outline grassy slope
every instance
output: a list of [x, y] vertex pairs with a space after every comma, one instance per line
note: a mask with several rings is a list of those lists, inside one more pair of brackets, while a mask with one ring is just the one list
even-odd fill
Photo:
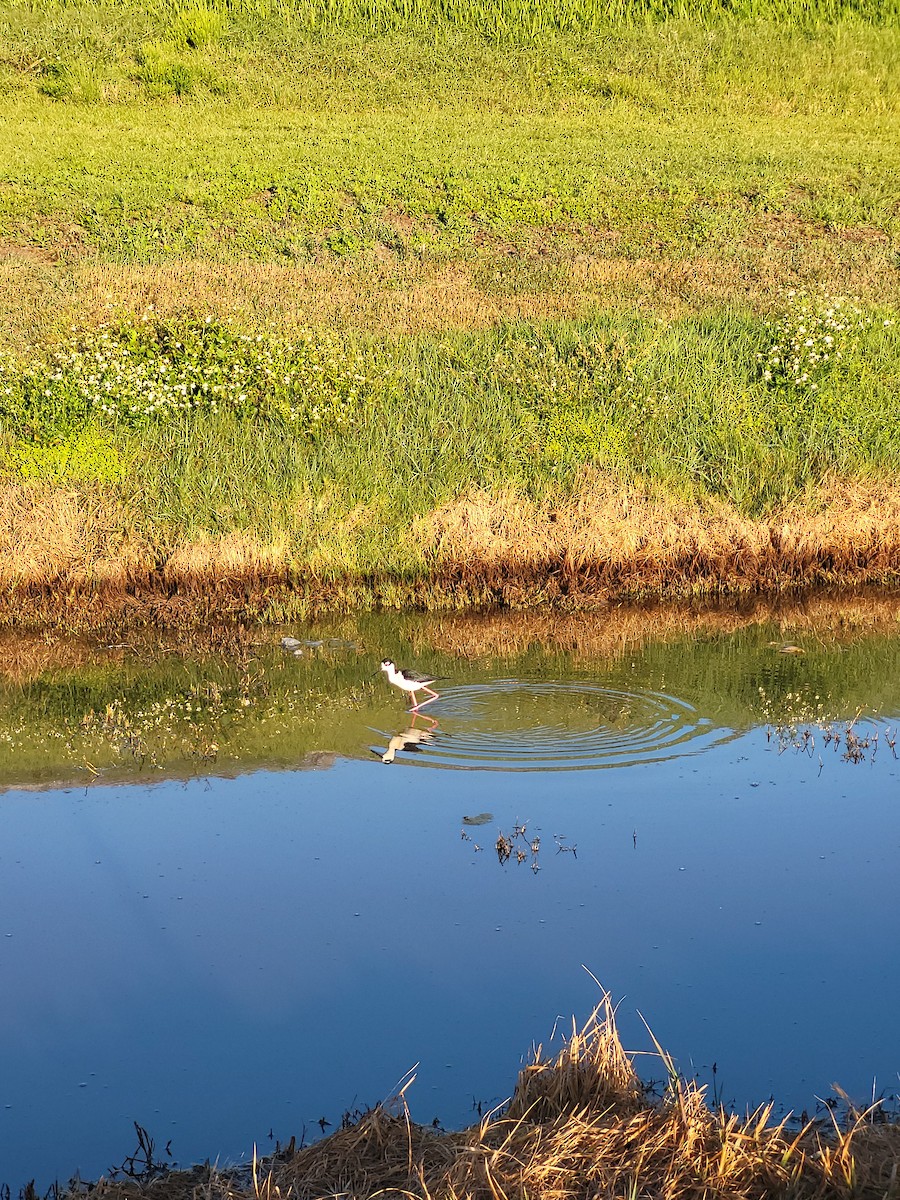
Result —
[[[67, 551], [36, 554], [32, 579], [99, 568], [77, 545], [106, 536], [105, 558], [161, 563], [176, 549], [185, 569], [214, 569], [222, 547], [190, 552], [199, 535], [239, 535], [235, 571], [291, 566], [326, 578], [384, 572], [411, 579], [437, 557], [471, 559], [479, 541], [454, 518], [429, 516], [482, 488], [488, 529], [510, 524], [509, 486], [535, 506], [505, 538], [541, 562], [539, 529], [556, 504], [578, 505], [588, 464], [604, 473], [598, 491], [666, 492], [693, 513], [695, 543], [710, 519], [701, 505], [724, 502], [736, 519], [730, 542], [755, 541], [741, 522], [811, 498], [828, 479], [890, 479], [900, 464], [891, 414], [900, 354], [897, 336], [874, 331], [817, 402], [765, 393], [754, 362], [767, 336], [762, 320], [787, 285], [858, 294], [879, 320], [897, 308], [899, 34], [893, 28], [848, 22], [808, 29], [776, 24], [670, 22], [498, 45], [464, 29], [312, 35], [296, 22], [212, 14], [197, 36], [196, 17], [77, 5], [6, 11], [0, 79], [0, 339], [22, 356], [66, 329], [145, 308], [225, 315], [252, 329], [338, 328], [340, 339], [391, 365], [403, 385], [362, 413], [354, 428], [310, 440], [221, 418], [111, 434], [129, 477], [116, 487], [76, 489], [65, 538], [51, 521], [51, 539]], [[577, 342], [621, 345], [642, 371], [630, 394], [588, 395], [565, 362], [561, 382], [575, 397], [571, 420], [523, 412], [522, 391], [542, 395], [553, 383], [526, 351], [535, 337], [564, 357]], [[620, 517], [599, 505], [578, 553], [596, 557], [599, 533]], [[5, 525], [12, 539], [29, 539], [20, 498], [11, 517], [7, 493]], [[45, 495], [27, 502], [31, 523], [48, 528]], [[639, 529], [612, 550], [626, 558]], [[497, 378], [496, 354], [509, 358], [505, 381]], [[872, 484], [865, 483], [862, 508], [872, 510]], [[606, 453], [625, 437], [628, 454]]]
[[[808, 35], [771, 26], [651, 27], [579, 40], [557, 37], [535, 47], [492, 47], [458, 31], [416, 40], [400, 35], [315, 40], [258, 38], [242, 30], [202, 51], [164, 52], [193, 81], [186, 95], [174, 96], [171, 84], [141, 82], [147, 39], [117, 47], [107, 66], [88, 65], [79, 45], [93, 39], [72, 17], [75, 28], [50, 31], [13, 21], [7, 32], [0, 230], [20, 244], [89, 250], [119, 265], [184, 257], [305, 261], [316, 249], [347, 256], [380, 242], [396, 252], [469, 255], [493, 236], [526, 243], [535, 231], [552, 242], [565, 232], [625, 256], [695, 254], [702, 245], [736, 249], [762, 214], [833, 226], [866, 225], [875, 237], [896, 235], [899, 152], [893, 132], [897, 111], [900, 46], [896, 32], [844, 25]], [[212, 94], [202, 81], [220, 80], [223, 96]]]

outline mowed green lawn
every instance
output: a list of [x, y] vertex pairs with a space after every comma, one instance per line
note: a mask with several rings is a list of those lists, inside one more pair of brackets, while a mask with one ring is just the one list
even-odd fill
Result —
[[0, 104], [0, 238], [30, 245], [87, 248], [113, 262], [156, 261], [166, 257], [300, 259], [314, 251], [349, 258], [379, 243], [404, 254], [467, 255], [487, 238], [577, 234], [622, 255], [691, 254], [703, 245], [727, 255], [755, 215], [779, 213], [834, 229], [863, 225], [893, 242], [898, 225], [900, 37], [896, 29], [848, 23], [808, 31], [770, 23], [702, 25], [672, 22], [580, 36], [552, 34], [533, 43], [493, 45], [475, 32], [451, 28], [423, 33], [309, 35], [288, 25], [269, 27], [220, 17], [214, 38], [197, 50], [164, 38], [176, 20], [159, 16], [142, 31], [130, 28], [134, 14], [78, 5], [37, 14], [15, 9], [0, 32], [5, 49]]

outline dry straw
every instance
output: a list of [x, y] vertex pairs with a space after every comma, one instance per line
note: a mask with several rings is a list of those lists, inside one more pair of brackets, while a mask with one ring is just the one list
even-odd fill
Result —
[[420, 1200], [615, 1200], [686, 1200], [844, 1197], [865, 1200], [890, 1200], [899, 1194], [900, 1126], [876, 1121], [876, 1112], [852, 1113], [847, 1125], [809, 1123], [797, 1131], [772, 1121], [770, 1106], [742, 1118], [707, 1106], [704, 1089], [677, 1076], [667, 1055], [660, 1051], [670, 1084], [664, 1097], [658, 1100], [645, 1089], [620, 1041], [610, 998], [607, 994], [582, 1030], [574, 1029], [555, 1058], [544, 1058], [539, 1050], [521, 1073], [506, 1111], [491, 1114], [472, 1127], [454, 1134], [412, 1123], [403, 1093], [389, 1106], [379, 1106], [318, 1143], [298, 1149], [293, 1145], [238, 1172], [205, 1168], [171, 1174], [144, 1186], [101, 1181], [92, 1194], [100, 1200], [142, 1196], [158, 1200], [322, 1200], [327, 1197], [361, 1200], [378, 1197], [408, 1197]]
[[557, 609], [583, 610], [627, 599], [756, 596], [826, 585], [848, 588], [900, 579], [900, 495], [891, 483], [838, 481], [823, 487], [813, 502], [796, 502], [765, 518], [751, 519], [720, 501], [682, 499], [587, 472], [575, 496], [538, 502], [516, 492], [475, 491], [414, 521], [401, 535], [417, 562], [416, 571], [365, 571], [364, 532], [379, 515], [358, 506], [322, 530], [314, 552], [305, 551], [297, 532], [308, 513], [298, 510], [296, 524], [261, 540], [250, 531], [217, 535], [141, 529], [141, 519], [120, 499], [100, 490], [10, 484], [0, 490], [0, 625], [39, 628], [61, 622], [74, 629], [110, 624], [181, 624], [210, 619], [285, 620], [319, 611], [411, 607], [442, 611], [500, 604], [516, 609], [551, 603]]
[[511, 492], [506, 495], [475, 491], [423, 518], [412, 531], [419, 545], [428, 548], [435, 574], [450, 573], [458, 589], [491, 588], [508, 604], [515, 604], [518, 591], [524, 603], [568, 598], [758, 593], [798, 586], [884, 582], [900, 573], [900, 503], [892, 485], [836, 481], [821, 488], [814, 504], [793, 503], [765, 518], [748, 518], [727, 504], [710, 499], [683, 500], [636, 485], [622, 485], [598, 472], [585, 472], [581, 487], [570, 500], [537, 502]]

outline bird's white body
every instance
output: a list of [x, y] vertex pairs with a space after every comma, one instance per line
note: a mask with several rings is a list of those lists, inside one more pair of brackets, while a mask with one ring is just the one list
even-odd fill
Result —
[[[423, 675], [417, 672], [399, 668], [390, 660], [383, 660], [379, 667], [386, 675], [389, 683], [410, 695], [413, 701], [412, 712], [440, 697], [433, 689], [429, 685], [436, 681], [435, 677]], [[419, 690], [428, 693], [428, 699], [424, 700], [421, 706], [416, 699], [416, 694]]]

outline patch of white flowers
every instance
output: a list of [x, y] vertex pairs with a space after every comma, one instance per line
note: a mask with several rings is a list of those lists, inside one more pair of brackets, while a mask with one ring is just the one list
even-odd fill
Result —
[[[757, 353], [757, 362], [764, 381], [774, 385], [785, 383], [802, 390], [816, 391], [834, 364], [854, 349], [862, 332], [874, 324], [876, 318], [864, 312], [855, 298], [810, 293], [800, 290], [789, 290], [784, 313], [767, 323], [772, 331], [772, 342], [767, 351]], [[883, 325], [892, 325], [893, 321], [885, 319]]]
[[309, 434], [354, 423], [377, 384], [361, 356], [327, 333], [302, 332], [294, 341], [237, 332], [220, 320], [158, 320], [150, 309], [138, 322], [127, 321], [79, 334], [50, 350], [42, 362], [31, 362], [15, 370], [9, 362], [0, 364], [0, 409], [14, 401], [43, 415], [45, 422], [60, 427], [96, 417], [133, 425], [199, 412], [231, 412], [242, 417], [278, 417]]

